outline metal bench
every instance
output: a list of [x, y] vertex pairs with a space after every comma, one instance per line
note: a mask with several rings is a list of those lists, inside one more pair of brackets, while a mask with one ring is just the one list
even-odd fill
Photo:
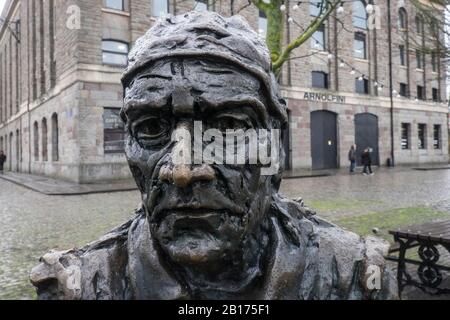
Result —
[[[442, 288], [440, 286], [445, 278], [442, 271], [450, 272], [450, 266], [442, 264], [441, 254], [439, 250], [439, 245], [450, 254], [450, 219], [444, 221], [432, 222], [399, 229], [395, 231], [388, 231], [393, 236], [396, 244], [390, 249], [387, 259], [398, 262], [398, 268], [397, 272], [399, 291], [400, 296], [405, 286], [414, 286], [419, 288], [429, 294], [438, 295], [450, 293], [450, 288]], [[408, 249], [418, 248], [418, 256], [420, 260], [406, 258], [406, 254]], [[418, 279], [413, 277], [406, 266], [406, 264], [410, 264], [418, 266], [417, 273]]]

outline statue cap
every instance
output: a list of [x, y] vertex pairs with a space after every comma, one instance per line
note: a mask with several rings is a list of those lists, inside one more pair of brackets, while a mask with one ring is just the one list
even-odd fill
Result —
[[254, 32], [242, 16], [223, 17], [214, 12], [204, 11], [192, 11], [182, 15], [174, 16], [169, 14], [158, 20], [154, 26], [143, 36], [137, 40], [129, 55], [129, 64], [122, 78], [122, 83], [125, 89], [135, 74], [153, 62], [170, 57], [192, 57], [210, 59], [229, 62], [236, 66], [245, 70], [260, 80], [264, 85], [269, 102], [271, 111], [285, 123], [287, 119], [286, 104], [280, 95], [278, 84], [272, 71], [272, 65], [269, 51], [263, 39]]

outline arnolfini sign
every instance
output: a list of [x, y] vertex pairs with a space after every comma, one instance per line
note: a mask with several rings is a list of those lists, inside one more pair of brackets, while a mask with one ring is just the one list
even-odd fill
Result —
[[304, 95], [304, 100], [310, 101], [323, 102], [328, 102], [345, 103], [346, 99], [345, 96], [324, 93], [312, 92], [305, 92]]

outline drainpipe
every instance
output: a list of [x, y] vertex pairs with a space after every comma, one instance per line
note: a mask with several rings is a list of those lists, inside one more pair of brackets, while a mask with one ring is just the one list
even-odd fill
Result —
[[388, 17], [388, 36], [389, 58], [389, 79], [390, 85], [389, 83], [390, 89], [390, 118], [391, 126], [390, 130], [391, 140], [391, 156], [390, 163], [391, 167], [395, 167], [395, 151], [394, 146], [395, 142], [394, 137], [394, 110], [393, 89], [394, 91], [393, 84], [393, 74], [392, 51], [392, 32], [391, 25], [392, 27], [391, 19], [392, 21], [391, 14], [391, 0], [387, 0], [388, 14], [387, 19]]
[[[30, 100], [32, 96], [30, 92], [31, 88], [30, 77], [30, 53], [28, 49], [27, 51], [27, 71], [28, 95], [27, 100], [27, 104], [28, 126], [28, 173], [31, 174], [31, 166], [32, 162], [31, 160], [32, 156], [31, 139], [31, 123], [30, 104]], [[30, 5], [28, 1], [27, 4], [27, 21], [30, 21]], [[28, 45], [30, 45], [30, 30], [28, 25], [27, 24]]]

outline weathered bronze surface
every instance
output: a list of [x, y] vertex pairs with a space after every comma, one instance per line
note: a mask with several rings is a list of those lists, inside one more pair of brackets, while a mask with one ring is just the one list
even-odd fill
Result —
[[[287, 125], [286, 106], [279, 93], [278, 85], [271, 71], [270, 57], [265, 44], [240, 17], [224, 18], [215, 13], [193, 12], [180, 16], [170, 16], [159, 22], [137, 42], [130, 55], [130, 64], [123, 77], [125, 93], [122, 116], [127, 128], [126, 156], [142, 196], [142, 207], [132, 220], [86, 247], [62, 252], [52, 252], [44, 256], [30, 275], [41, 299], [389, 299], [397, 297], [396, 281], [386, 266], [383, 256], [389, 247], [383, 241], [373, 237], [362, 238], [317, 217], [299, 201], [288, 200], [279, 195], [282, 167], [274, 175], [262, 175], [260, 164], [173, 164], [174, 153], [187, 141], [172, 141], [171, 136], [175, 129], [193, 130], [194, 121], [202, 121], [204, 128], [233, 129], [282, 129]], [[380, 290], [367, 286], [371, 270], [380, 270]], [[284, 163], [283, 144], [280, 142], [280, 163]]]

